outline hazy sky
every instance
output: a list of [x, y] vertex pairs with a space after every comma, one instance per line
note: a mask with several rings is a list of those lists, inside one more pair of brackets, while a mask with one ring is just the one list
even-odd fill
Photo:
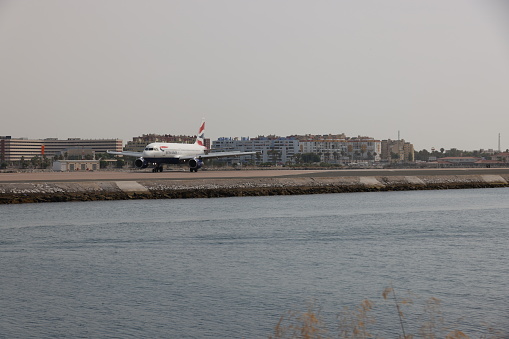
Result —
[[35, 138], [121, 138], [125, 142], [135, 136], [148, 133], [196, 135], [202, 116], [207, 120], [206, 137], [239, 136], [345, 133], [349, 136], [366, 135], [381, 139], [397, 139], [398, 133], [418, 149], [436, 147], [467, 149], [497, 148], [500, 132], [502, 150], [509, 147], [509, 0], [200, 0], [101, 0], [93, 1], [45, 0], [0, 0], [0, 135]]

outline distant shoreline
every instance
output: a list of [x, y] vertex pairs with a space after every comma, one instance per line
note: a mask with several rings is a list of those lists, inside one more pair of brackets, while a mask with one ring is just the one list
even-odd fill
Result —
[[509, 169], [437, 169], [435, 170], [356, 170], [340, 171], [285, 170], [205, 171], [194, 173], [172, 171], [160, 173], [136, 172], [84, 172], [80, 173], [62, 172], [18, 173], [0, 173], [0, 204], [79, 201], [123, 200], [140, 199], [169, 199], [258, 196], [314, 194], [387, 191], [427, 190], [509, 187]]

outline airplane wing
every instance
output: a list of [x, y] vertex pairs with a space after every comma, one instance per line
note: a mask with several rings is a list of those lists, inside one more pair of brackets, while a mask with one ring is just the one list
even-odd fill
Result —
[[108, 154], [121, 155], [137, 157], [142, 157], [143, 152], [135, 152], [125, 151], [119, 152], [106, 150]]
[[182, 156], [178, 159], [183, 160], [188, 160], [196, 158], [207, 159], [225, 157], [235, 157], [249, 155], [253, 155], [257, 153], [258, 152], [243, 152], [238, 151], [234, 152], [219, 152], [206, 154], [202, 155], [192, 156]]

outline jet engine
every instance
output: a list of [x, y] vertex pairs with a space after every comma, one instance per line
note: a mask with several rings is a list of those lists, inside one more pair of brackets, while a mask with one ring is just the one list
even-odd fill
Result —
[[191, 173], [192, 171], [197, 172], [199, 168], [200, 168], [203, 166], [203, 162], [202, 159], [196, 158], [189, 160], [189, 165]]
[[136, 159], [134, 163], [137, 168], [147, 168], [148, 166], [148, 162], [143, 158], [140, 158]]

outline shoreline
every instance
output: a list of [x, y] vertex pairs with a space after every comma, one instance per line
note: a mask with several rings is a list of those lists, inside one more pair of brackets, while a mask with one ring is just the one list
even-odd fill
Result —
[[200, 172], [201, 175], [179, 172], [165, 172], [160, 175], [145, 172], [131, 173], [110, 172], [80, 173], [31, 173], [28, 179], [22, 175], [0, 175], [0, 204], [38, 203], [45, 202], [88, 201], [146, 199], [176, 199], [255, 196], [293, 195], [388, 191], [429, 190], [509, 187], [509, 170], [488, 171], [462, 169], [449, 171], [375, 170], [341, 171], [271, 171]]

